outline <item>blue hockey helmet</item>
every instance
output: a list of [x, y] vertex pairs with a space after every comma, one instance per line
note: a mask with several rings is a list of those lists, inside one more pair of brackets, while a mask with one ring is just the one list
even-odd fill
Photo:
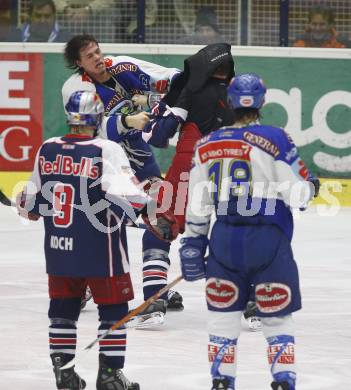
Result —
[[234, 77], [230, 83], [227, 90], [228, 96], [228, 102], [234, 109], [241, 108], [254, 108], [259, 109], [263, 106], [266, 89], [262, 79], [255, 73], [248, 73], [246, 74], [240, 74]]
[[96, 93], [88, 91], [75, 91], [70, 97], [68, 102], [65, 107], [66, 112], [67, 116], [67, 121], [69, 125], [78, 125], [91, 126], [96, 128], [96, 129], [100, 127], [104, 113], [104, 106], [100, 98]]

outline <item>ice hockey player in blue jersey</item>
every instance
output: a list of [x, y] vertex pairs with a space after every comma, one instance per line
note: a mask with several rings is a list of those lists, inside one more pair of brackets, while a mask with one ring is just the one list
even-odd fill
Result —
[[[181, 241], [180, 255], [183, 277], [190, 282], [206, 277], [206, 297], [208, 308], [208, 327], [209, 333], [208, 356], [211, 367], [212, 390], [235, 390], [237, 355], [237, 343], [241, 328], [241, 316], [249, 298], [250, 288], [254, 287], [258, 315], [261, 319], [263, 332], [268, 344], [268, 359], [273, 379], [272, 390], [296, 390], [296, 384], [294, 327], [291, 314], [301, 308], [301, 301], [297, 266], [292, 252], [291, 243], [293, 232], [292, 208], [306, 208], [309, 200], [318, 193], [318, 180], [311, 175], [298, 154], [297, 148], [283, 129], [259, 124], [260, 110], [264, 101], [266, 89], [260, 77], [255, 74], [243, 74], [235, 77], [228, 88], [228, 97], [235, 114], [235, 121], [232, 126], [219, 129], [198, 142], [190, 175], [189, 191], [190, 197], [187, 208], [185, 237]], [[209, 238], [210, 218], [215, 210], [215, 218]], [[210, 252], [205, 259], [206, 249]]]
[[[126, 230], [127, 221], [135, 221], [139, 213], [156, 223], [151, 227], [159, 237], [170, 240], [177, 236], [174, 228], [175, 219], [169, 213], [152, 215], [145, 213], [155, 208], [155, 202], [140, 187], [133, 173], [128, 160], [121, 146], [111, 141], [100, 139], [95, 136], [104, 115], [104, 107], [98, 95], [93, 92], [79, 91], [72, 94], [66, 106], [70, 134], [49, 139], [38, 150], [32, 175], [23, 193], [18, 196], [17, 204], [20, 215], [35, 220], [44, 217], [46, 270], [48, 274], [50, 305], [48, 315], [50, 320], [49, 333], [50, 352], [58, 389], [75, 390], [86, 388], [86, 383], [72, 368], [61, 370], [59, 369], [75, 356], [77, 337], [77, 323], [80, 312], [81, 299], [88, 285], [99, 312], [99, 336], [128, 313], [128, 303], [133, 297], [133, 288], [130, 277]], [[97, 390], [139, 390], [139, 385], [128, 380], [122, 372], [127, 344], [125, 327], [120, 327], [99, 342], [99, 368], [96, 386]]]
[[[166, 92], [169, 86], [179, 73], [178, 69], [164, 67], [134, 58], [126, 56], [103, 56], [97, 40], [91, 35], [86, 34], [73, 37], [67, 44], [65, 48], [65, 59], [70, 68], [76, 71], [64, 84], [62, 90], [64, 107], [72, 93], [78, 90], [92, 91], [97, 92], [103, 102], [107, 118], [106, 125], [100, 133], [101, 137], [117, 142], [122, 146], [139, 181], [148, 181], [153, 182], [161, 179], [160, 170], [149, 145], [145, 142], [141, 131], [149, 120], [149, 115], [144, 111], [138, 112], [134, 104], [140, 105], [140, 101], [133, 103], [133, 96], [145, 96], [143, 108], [150, 109], [159, 100], [162, 93]], [[160, 240], [148, 230], [143, 234], [143, 287], [145, 300], [167, 284], [167, 274], [170, 264], [168, 253], [170, 244]], [[183, 309], [182, 298], [179, 293], [171, 292], [172, 296], [168, 303], [168, 309]], [[159, 302], [161, 309], [165, 312], [168, 298], [166, 293], [163, 301]]]

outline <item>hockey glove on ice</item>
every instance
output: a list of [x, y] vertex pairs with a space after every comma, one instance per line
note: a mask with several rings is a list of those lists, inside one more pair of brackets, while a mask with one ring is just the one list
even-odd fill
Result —
[[190, 281], [195, 281], [206, 277], [205, 260], [204, 256], [206, 252], [208, 241], [207, 236], [201, 235], [197, 237], [182, 238], [181, 243], [181, 247], [179, 251], [180, 255], [182, 274], [185, 280]]

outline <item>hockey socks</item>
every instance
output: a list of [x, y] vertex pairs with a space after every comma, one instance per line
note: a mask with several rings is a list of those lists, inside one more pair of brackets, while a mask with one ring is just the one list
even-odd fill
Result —
[[[124, 326], [114, 330], [103, 339], [99, 341], [99, 353], [104, 355], [106, 365], [111, 368], [123, 368], [125, 359], [125, 355], [127, 343], [127, 334]], [[98, 337], [105, 332], [116, 322], [128, 314], [128, 306], [127, 302], [122, 304], [106, 305], [98, 305], [100, 325], [98, 329]]]
[[85, 381], [75, 372], [74, 367], [63, 370], [60, 368], [74, 358], [76, 350], [77, 334], [77, 329], [76, 324], [80, 312], [81, 298], [66, 298], [64, 299], [51, 299], [48, 315], [51, 323], [49, 327], [49, 337], [50, 355], [56, 380], [56, 385], [57, 389], [68, 389], [77, 390], [84, 389], [86, 385]]
[[268, 360], [271, 367], [271, 372], [274, 379], [272, 386], [273, 389], [290, 390], [295, 390], [296, 375], [295, 370], [294, 338], [294, 337], [286, 335], [280, 335], [267, 338], [268, 344]]
[[268, 356], [268, 361], [271, 366], [271, 372], [274, 381], [271, 386], [275, 390], [295, 390], [296, 375], [295, 368], [295, 354], [294, 349], [295, 345], [294, 338], [294, 326], [292, 316], [293, 315], [289, 314], [288, 315], [276, 317], [262, 317], [262, 330], [269, 345], [267, 350]]
[[212, 362], [211, 373], [213, 381], [213, 390], [217, 390], [221, 389], [226, 390], [235, 390], [235, 378], [232, 374], [236, 372], [236, 361], [235, 356], [237, 339], [231, 339], [210, 335], [208, 349], [208, 354], [209, 362]]
[[49, 333], [49, 340], [50, 354], [59, 353], [63, 354], [62, 358], [65, 364], [74, 357], [76, 351], [77, 333], [76, 323], [79, 318], [81, 298], [68, 298], [66, 299], [51, 299], [48, 315], [50, 320]]
[[[157, 249], [152, 249], [144, 250], [143, 255], [143, 283], [144, 299], [146, 300], [167, 284], [167, 275], [170, 264], [170, 261], [168, 257], [168, 251], [161, 249]], [[167, 293], [165, 296], [160, 298], [167, 300]]]
[[[120, 328], [115, 330], [114, 330], [107, 336], [103, 339], [99, 341], [99, 350], [101, 354], [105, 355], [105, 360], [108, 367], [113, 368], [123, 368], [124, 364], [126, 348], [127, 343], [126, 336], [126, 328]], [[110, 322], [102, 322], [98, 330], [98, 336], [106, 332], [116, 321]]]
[[208, 315], [208, 330], [209, 334], [208, 355], [209, 361], [211, 365], [212, 387], [213, 390], [235, 390], [235, 382], [237, 366], [237, 340], [240, 334], [241, 326], [241, 312], [222, 312], [209, 310]]
[[55, 318], [51, 320], [51, 324], [49, 327], [49, 340], [50, 354], [58, 353], [62, 353], [63, 355], [64, 364], [73, 359], [76, 351], [77, 335], [77, 329], [74, 321], [66, 319]]

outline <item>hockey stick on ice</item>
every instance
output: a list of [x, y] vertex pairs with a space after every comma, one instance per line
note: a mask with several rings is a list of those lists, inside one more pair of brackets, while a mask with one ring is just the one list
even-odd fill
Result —
[[[14, 202], [6, 196], [2, 190], [0, 188], [0, 203], [6, 206], [15, 207], [16, 207], [16, 203]], [[142, 223], [136, 223], [138, 224], [126, 225], [129, 227], [133, 227], [141, 229], [147, 229], [147, 228], [146, 224]]]
[[183, 275], [180, 275], [170, 283], [161, 289], [156, 293], [149, 298], [144, 302], [133, 310], [131, 311], [124, 317], [111, 326], [108, 330], [103, 333], [97, 338], [83, 349], [70, 361], [65, 365], [60, 368], [62, 370], [70, 368], [74, 366], [79, 358], [85, 353], [89, 352], [93, 346], [110, 334], [111, 332], [120, 327], [133, 317], [139, 314], [142, 310], [146, 308], [152, 303], [183, 279]]

